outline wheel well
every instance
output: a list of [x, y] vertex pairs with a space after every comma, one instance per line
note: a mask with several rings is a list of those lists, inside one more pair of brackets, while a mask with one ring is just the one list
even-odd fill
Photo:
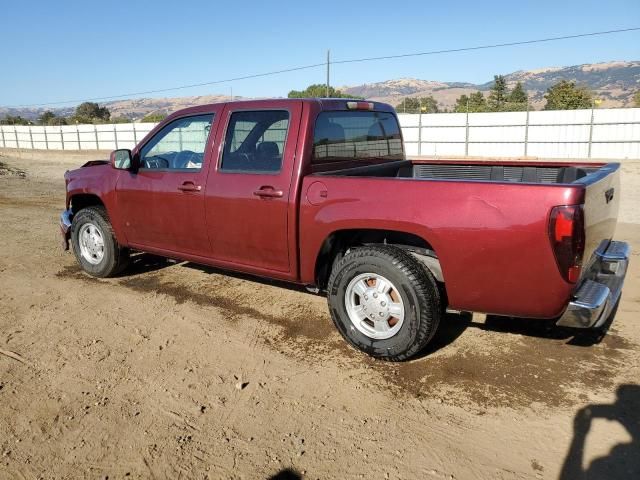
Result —
[[316, 260], [315, 269], [315, 276], [316, 286], [322, 289], [326, 288], [333, 264], [336, 260], [342, 257], [349, 248], [369, 244], [380, 244], [397, 245], [410, 250], [414, 249], [419, 252], [434, 251], [428, 242], [419, 236], [409, 233], [390, 230], [358, 229], [356, 230], [343, 230], [334, 232], [325, 239]]
[[72, 196], [71, 201], [71, 207], [74, 214], [87, 207], [99, 205], [100, 206], [105, 206], [101, 200], [98, 196], [91, 194], [78, 194]]

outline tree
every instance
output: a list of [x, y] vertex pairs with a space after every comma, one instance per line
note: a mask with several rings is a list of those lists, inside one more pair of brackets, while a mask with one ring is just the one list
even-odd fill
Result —
[[406, 97], [395, 107], [396, 111], [400, 113], [418, 113], [420, 107], [419, 100], [414, 97]]
[[513, 89], [509, 91], [505, 77], [501, 75], [495, 75], [493, 84], [486, 99], [480, 91], [468, 95], [463, 95], [457, 99], [454, 108], [454, 112], [490, 112], [513, 111], [522, 111], [527, 109], [528, 103], [528, 96], [521, 82], [517, 82]]
[[72, 119], [79, 123], [103, 123], [109, 121], [110, 117], [110, 111], [105, 107], [100, 107], [99, 104], [91, 102], [84, 102], [78, 106]]
[[592, 108], [592, 94], [585, 87], [577, 86], [575, 81], [562, 80], [551, 87], [547, 89], [545, 96], [546, 102], [544, 110], [566, 110], [588, 108]]
[[142, 123], [156, 123], [160, 122], [166, 118], [168, 116], [164, 113], [160, 112], [153, 112], [149, 114], [148, 114], [144, 117], [141, 120]]
[[299, 91], [293, 90], [288, 93], [288, 98], [347, 98], [362, 99], [362, 97], [358, 97], [353, 95], [345, 94], [338, 90], [332, 87], [329, 87], [329, 94], [327, 97], [327, 89], [325, 84], [314, 84], [309, 86], [305, 90]]
[[487, 102], [482, 92], [478, 91], [473, 93], [468, 96], [464, 94], [459, 97], [456, 101], [456, 105], [454, 107], [454, 112], [463, 113], [468, 112], [472, 113], [479, 112], [485, 112], [489, 111], [488, 107]]
[[426, 97], [407, 97], [399, 104], [395, 108], [398, 113], [439, 113], [439, 108], [437, 102], [431, 95]]
[[508, 93], [507, 85], [504, 76], [500, 75], [496, 75], [494, 78], [494, 82], [491, 88], [487, 103], [491, 111], [504, 111], [506, 105]]
[[52, 111], [48, 110], [44, 112], [38, 117], [38, 122], [42, 125], [51, 125], [55, 124], [54, 119], [56, 119], [56, 116]]
[[637, 92], [636, 92], [633, 98], [635, 108], [636, 107], [640, 107], [640, 91], [639, 91]]
[[131, 123], [131, 119], [125, 116], [120, 116], [118, 117], [112, 118], [110, 119], [110, 123]]
[[512, 91], [508, 94], [507, 99], [506, 110], [511, 111], [519, 111], [526, 110], [528, 102], [528, 98], [527, 94], [524, 89], [521, 82], [517, 82]]
[[7, 125], [27, 125], [31, 123], [30, 121], [24, 118], [19, 115], [15, 116], [10, 115], [6, 115], [5, 118], [0, 120], [0, 124]]
[[111, 117], [109, 121], [109, 123], [114, 124], [118, 124], [131, 123], [132, 121], [130, 118], [123, 115], [116, 117]]

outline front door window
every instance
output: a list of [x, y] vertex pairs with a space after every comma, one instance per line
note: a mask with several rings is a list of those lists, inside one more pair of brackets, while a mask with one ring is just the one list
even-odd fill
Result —
[[140, 169], [184, 170], [195, 171], [202, 169], [205, 149], [213, 120], [213, 114], [207, 114], [181, 118], [169, 123], [140, 149]]

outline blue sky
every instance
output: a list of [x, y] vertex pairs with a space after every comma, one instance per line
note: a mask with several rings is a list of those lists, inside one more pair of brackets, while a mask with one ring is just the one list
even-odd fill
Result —
[[[328, 48], [335, 60], [455, 48], [640, 26], [640, 0], [561, 1], [430, 2], [425, 0], [385, 1], [224, 1], [113, 1], [109, 2], [32, 0], [28, 2], [4, 2], [0, 9], [0, 30], [3, 38], [0, 65], [0, 105], [34, 104], [122, 94], [209, 81], [323, 62]], [[616, 60], [640, 60], [640, 31], [527, 46], [333, 66], [331, 85], [353, 85], [409, 76], [428, 80], [486, 82], [495, 74], [518, 70]], [[289, 90], [325, 82], [323, 67], [232, 83], [235, 96], [285, 96]], [[182, 90], [154, 96], [174, 96], [229, 93], [230, 83]]]

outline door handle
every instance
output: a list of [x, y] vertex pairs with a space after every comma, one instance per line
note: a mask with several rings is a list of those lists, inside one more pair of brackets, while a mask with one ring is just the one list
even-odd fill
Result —
[[178, 190], [182, 191], [183, 192], [197, 192], [201, 191], [202, 186], [198, 185], [195, 185], [195, 183], [190, 181], [185, 181], [182, 185], [178, 186]]
[[283, 190], [276, 190], [271, 186], [264, 186], [259, 189], [253, 192], [254, 195], [264, 198], [279, 198], [283, 197]]

